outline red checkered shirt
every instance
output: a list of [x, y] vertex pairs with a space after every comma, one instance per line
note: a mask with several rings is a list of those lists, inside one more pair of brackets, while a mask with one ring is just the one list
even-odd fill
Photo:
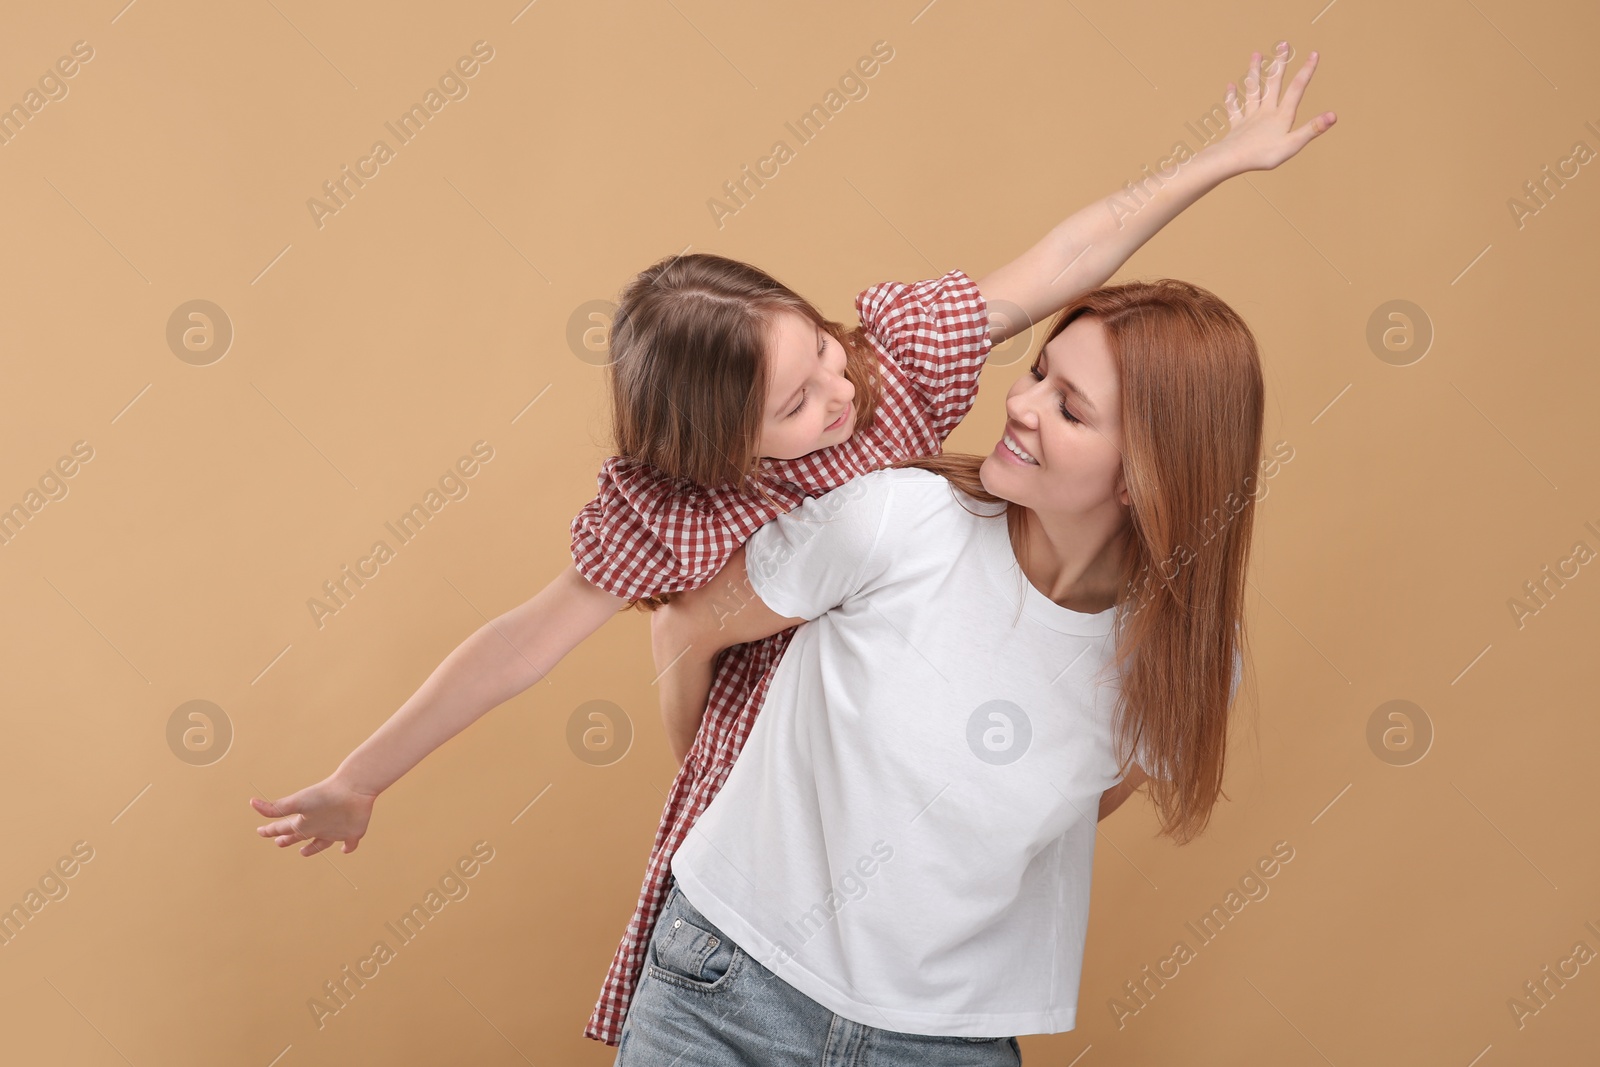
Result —
[[[762, 460], [759, 479], [780, 507], [729, 486], [708, 489], [633, 460], [608, 458], [598, 478], [599, 493], [572, 521], [572, 553], [577, 570], [592, 584], [626, 600], [705, 586], [753, 532], [779, 514], [861, 475], [902, 459], [940, 453], [943, 441], [970, 409], [990, 346], [987, 304], [973, 280], [958, 269], [941, 277], [911, 284], [883, 282], [859, 293], [854, 306], [879, 359], [881, 391], [872, 423], [843, 442], [792, 460]], [[726, 650], [718, 659], [707, 709], [694, 741], [672, 785], [654, 841], [637, 906], [611, 964], [584, 1036], [616, 1046], [644, 963], [655, 922], [673, 881], [669, 863], [685, 836], [721, 788], [763, 704], [766, 687], [796, 628]]]

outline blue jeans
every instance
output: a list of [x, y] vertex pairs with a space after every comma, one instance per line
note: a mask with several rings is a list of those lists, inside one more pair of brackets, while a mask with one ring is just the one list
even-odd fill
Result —
[[675, 883], [665, 902], [648, 949], [647, 960], [621, 1034], [615, 1067], [936, 1067], [1021, 1067], [1021, 1053], [1016, 1037], [976, 1038], [917, 1035], [878, 1029], [840, 1017], [793, 988], [745, 952], [693, 907]]

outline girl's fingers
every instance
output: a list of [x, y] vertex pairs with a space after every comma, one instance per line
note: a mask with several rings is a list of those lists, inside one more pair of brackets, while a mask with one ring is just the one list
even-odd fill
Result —
[[266, 825], [257, 831], [269, 831], [273, 834], [279, 834], [292, 827], [291, 819], [297, 817], [304, 818], [296, 815], [301, 805], [301, 799], [299, 793], [274, 801], [252, 798], [252, 806], [260, 813], [278, 821]]
[[1275, 105], [1278, 99], [1278, 93], [1283, 73], [1287, 63], [1288, 50], [1287, 41], [1283, 41], [1278, 44], [1275, 56], [1270, 66], [1270, 70], [1266, 83], [1266, 91], [1265, 100], [1269, 105]]
[[1317, 53], [1313, 51], [1308, 57], [1301, 69], [1291, 81], [1285, 91], [1283, 101], [1292, 116], [1298, 108], [1315, 69], [1318, 57]]
[[1225, 102], [1231, 125], [1235, 125], [1243, 118], [1238, 99], [1235, 85], [1230, 82], [1227, 87]]
[[1250, 70], [1246, 80], [1246, 94], [1244, 112], [1247, 116], [1254, 113], [1260, 103], [1261, 89], [1261, 53], [1253, 52]]
[[1296, 153], [1312, 140], [1324, 133], [1336, 122], [1336, 115], [1332, 112], [1323, 112], [1293, 132], [1292, 137], [1294, 145], [1294, 151], [1290, 155]]
[[280, 847], [307, 839], [301, 832], [304, 826], [305, 817], [302, 813], [268, 827], [278, 834], [277, 841]]

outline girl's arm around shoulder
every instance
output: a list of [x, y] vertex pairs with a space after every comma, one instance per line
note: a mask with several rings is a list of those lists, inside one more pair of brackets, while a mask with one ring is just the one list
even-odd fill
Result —
[[[819, 616], [861, 591], [892, 547], [883, 542], [903, 527], [908, 530], [942, 497], [949, 497], [949, 482], [932, 472], [913, 468], [884, 468], [857, 476], [763, 525], [730, 555], [721, 570], [704, 585], [679, 594], [653, 618], [653, 628], [682, 639], [677, 648], [693, 641], [713, 652], [766, 637]], [[757, 591], [750, 571], [752, 555], [760, 586], [774, 603], [797, 608], [798, 614], [788, 616], [770, 606]], [[891, 517], [891, 507], [897, 498], [904, 498]]]
[[[857, 592], [872, 579], [893, 486], [924, 472], [879, 470], [858, 477], [766, 523], [730, 554], [721, 570], [706, 583], [678, 594], [652, 618], [652, 647], [660, 685], [659, 698], [669, 744], [680, 761], [686, 755], [702, 722], [712, 687], [715, 658], [724, 649], [768, 637], [819, 616]], [[768, 599], [796, 613], [790, 616], [768, 605]], [[752, 564], [762, 593], [751, 577]]]
[[[721, 571], [705, 585], [679, 594], [652, 619], [652, 644], [660, 687], [662, 714], [671, 748], [680, 759], [688, 752], [703, 718], [712, 685], [715, 658], [723, 649], [765, 638], [817, 617], [888, 578], [897, 543], [918, 527], [917, 518], [942, 500], [949, 507], [950, 484], [931, 472], [913, 469], [881, 469], [857, 477], [762, 526], [730, 556]], [[897, 495], [911, 499], [891, 518], [891, 502]]]
[[675, 594], [671, 602], [652, 613], [652, 649], [658, 675], [661, 712], [669, 746], [680, 763], [685, 758], [701, 725], [710, 696], [715, 658], [724, 649], [770, 636], [807, 620], [785, 617], [771, 610], [756, 594], [747, 576], [744, 546], [739, 548], [712, 582], [693, 590]]
[[665, 636], [678, 638], [685, 644], [694, 643], [712, 655], [726, 648], [767, 637], [807, 621], [804, 617], [786, 617], [769, 608], [755, 592], [746, 569], [746, 549], [742, 545], [730, 558], [719, 574], [706, 585], [692, 591], [676, 594], [672, 602], [658, 611], [652, 622], [653, 631], [659, 629]]

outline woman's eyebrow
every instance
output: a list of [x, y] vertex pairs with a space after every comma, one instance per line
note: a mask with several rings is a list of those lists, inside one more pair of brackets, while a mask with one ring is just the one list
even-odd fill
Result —
[[[1091, 399], [1073, 382], [1063, 376], [1059, 376], [1047, 371], [1047, 376], [1054, 378], [1062, 385], [1064, 392], [1078, 400], [1092, 414], [1098, 414], [1097, 410]], [[1041, 360], [1047, 364], [1048, 362], [1041, 351]]]
[[1098, 414], [1095, 406], [1085, 393], [1074, 383], [1066, 379], [1061, 379], [1065, 391], [1078, 399], [1091, 414]]

